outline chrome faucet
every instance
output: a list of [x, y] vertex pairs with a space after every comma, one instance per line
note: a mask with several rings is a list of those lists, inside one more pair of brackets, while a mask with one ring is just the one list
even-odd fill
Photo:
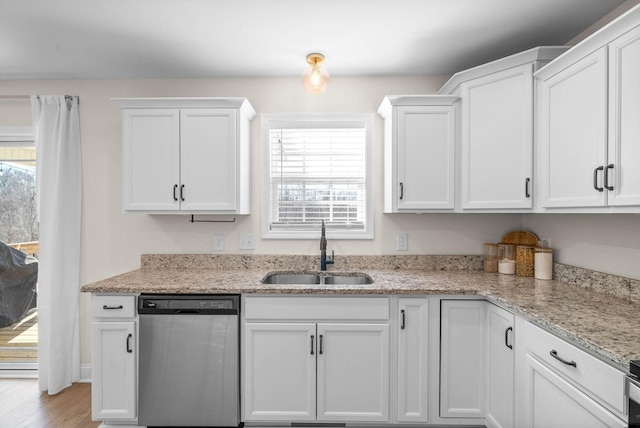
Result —
[[327, 259], [326, 251], [327, 245], [327, 240], [325, 234], [325, 227], [324, 220], [322, 220], [321, 232], [320, 245], [321, 254], [320, 261], [320, 271], [326, 271], [328, 264], [334, 264], [334, 255], [333, 251], [330, 259]]

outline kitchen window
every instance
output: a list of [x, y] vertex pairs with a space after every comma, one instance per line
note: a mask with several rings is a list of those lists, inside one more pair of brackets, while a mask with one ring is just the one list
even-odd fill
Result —
[[371, 152], [372, 116], [363, 114], [332, 114], [328, 115], [267, 115], [263, 116], [264, 145], [263, 216], [263, 237], [285, 239], [308, 238], [318, 238], [320, 234], [321, 220], [325, 221], [328, 238], [352, 239], [373, 239], [373, 220], [371, 198]]

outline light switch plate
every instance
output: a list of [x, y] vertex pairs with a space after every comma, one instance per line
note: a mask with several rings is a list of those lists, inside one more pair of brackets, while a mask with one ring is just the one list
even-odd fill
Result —
[[216, 234], [213, 238], [213, 250], [216, 251], [224, 251], [224, 235], [220, 235]]
[[400, 233], [398, 234], [397, 235], [397, 250], [400, 251], [408, 251], [408, 234], [404, 233]]
[[255, 235], [253, 234], [240, 234], [239, 237], [239, 249], [242, 250], [254, 250], [255, 248]]

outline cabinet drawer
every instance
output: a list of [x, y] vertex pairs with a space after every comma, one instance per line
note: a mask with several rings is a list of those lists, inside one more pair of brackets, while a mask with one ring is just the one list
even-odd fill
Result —
[[[557, 337], [530, 323], [526, 323], [524, 338], [527, 350], [549, 366], [562, 376], [583, 388], [589, 394], [596, 398], [603, 404], [624, 415], [625, 405], [624, 391], [625, 387], [625, 377], [624, 373], [573, 345]], [[568, 363], [563, 363], [559, 358], [564, 360]], [[556, 357], [552, 356], [553, 351]]]
[[92, 295], [92, 314], [94, 318], [131, 318], [135, 317], [136, 311], [136, 295]]
[[247, 297], [243, 309], [246, 320], [311, 320], [315, 321], [328, 320], [389, 320], [389, 299], [385, 297], [310, 297], [282, 296], [280, 297]]

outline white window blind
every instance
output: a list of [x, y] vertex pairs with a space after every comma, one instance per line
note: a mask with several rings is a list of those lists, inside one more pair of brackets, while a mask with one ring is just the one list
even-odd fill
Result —
[[367, 142], [368, 130], [365, 121], [323, 121], [304, 120], [289, 122], [273, 121], [268, 128], [269, 186], [269, 230], [296, 231], [313, 230], [316, 235], [322, 219], [329, 231], [336, 231], [361, 233], [367, 230], [368, 213], [367, 170]]

